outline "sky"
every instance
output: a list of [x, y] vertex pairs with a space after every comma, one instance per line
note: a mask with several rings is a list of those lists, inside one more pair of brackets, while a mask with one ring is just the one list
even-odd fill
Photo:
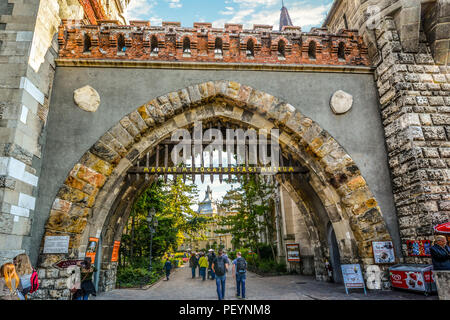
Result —
[[[129, 20], [146, 20], [151, 22], [151, 25], [160, 26], [163, 21], [174, 21], [181, 22], [182, 27], [192, 27], [194, 22], [211, 22], [215, 28], [224, 27], [224, 23], [236, 23], [243, 24], [245, 28], [252, 29], [253, 24], [266, 24], [274, 26], [274, 30], [278, 30], [281, 5], [282, 0], [131, 0], [126, 15]], [[301, 26], [303, 31], [308, 31], [312, 27], [320, 27], [325, 18], [327, 13], [331, 7], [333, 0], [284, 0], [285, 5], [288, 9], [291, 18], [295, 26]]]

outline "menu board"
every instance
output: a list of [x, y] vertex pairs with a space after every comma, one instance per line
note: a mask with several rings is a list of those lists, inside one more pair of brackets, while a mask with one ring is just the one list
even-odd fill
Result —
[[431, 249], [432, 242], [429, 240], [408, 240], [406, 241], [407, 245], [407, 250], [408, 256], [429, 257], [431, 256], [430, 247]]
[[361, 268], [359, 264], [343, 264], [345, 265], [341, 265], [341, 268], [345, 287], [348, 288], [365, 288], [364, 280], [362, 274]]
[[99, 239], [94, 237], [90, 237], [89, 240], [88, 245], [85, 256], [91, 258], [91, 263], [94, 264], [97, 250], [98, 244]]
[[69, 243], [70, 237], [68, 236], [46, 236], [45, 239], [43, 252], [44, 254], [57, 253], [68, 253]]
[[289, 262], [300, 262], [300, 253], [299, 244], [286, 244], [287, 260]]
[[386, 264], [395, 263], [395, 257], [393, 245], [392, 241], [373, 241], [372, 243], [374, 258], [376, 264]]
[[112, 255], [111, 262], [117, 262], [118, 260], [120, 245], [120, 241], [114, 241], [114, 243]]

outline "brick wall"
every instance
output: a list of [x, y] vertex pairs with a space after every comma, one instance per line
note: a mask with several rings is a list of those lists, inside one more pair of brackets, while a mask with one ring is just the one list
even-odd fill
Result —
[[[302, 33], [300, 27], [284, 27], [282, 32], [272, 30], [272, 26], [255, 25], [253, 30], [244, 30], [241, 25], [228, 24], [222, 29], [212, 28], [211, 23], [194, 23], [194, 28], [182, 28], [178, 22], [163, 22], [162, 27], [151, 27], [148, 22], [131, 22], [131, 26], [121, 26], [105, 21], [99, 26], [82, 26], [70, 21], [64, 21], [59, 31], [60, 58], [79, 59], [101, 59], [202, 62], [247, 63], [306, 64], [337, 65], [370, 65], [366, 47], [356, 31], [343, 30], [335, 34], [328, 33], [326, 29], [313, 29], [307, 33]], [[253, 41], [253, 50], [248, 42]], [[247, 55], [248, 51], [253, 51], [251, 55]], [[189, 48], [190, 52], [186, 52], [185, 48]]]

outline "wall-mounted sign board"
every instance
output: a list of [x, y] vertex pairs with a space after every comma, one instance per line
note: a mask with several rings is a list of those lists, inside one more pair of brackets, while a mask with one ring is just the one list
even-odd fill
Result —
[[68, 253], [69, 243], [70, 237], [68, 236], [46, 236], [45, 239], [43, 253], [46, 254], [55, 254]]

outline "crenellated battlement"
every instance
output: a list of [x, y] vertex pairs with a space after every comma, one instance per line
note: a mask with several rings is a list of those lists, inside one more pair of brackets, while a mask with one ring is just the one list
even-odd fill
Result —
[[115, 20], [99, 20], [97, 25], [84, 25], [73, 20], [63, 20], [59, 30], [58, 40], [60, 46], [59, 57], [63, 59], [95, 59], [147, 61], [167, 61], [245, 63], [300, 64], [370, 66], [367, 49], [356, 30], [342, 30], [334, 35], [325, 28], [314, 28], [309, 32], [302, 32], [300, 27], [286, 26], [280, 31], [275, 31], [271, 25], [254, 25], [253, 29], [243, 29], [243, 24], [225, 24], [225, 28], [213, 28], [211, 23], [195, 22], [192, 28], [184, 27], [178, 22], [163, 22], [161, 26], [151, 26], [149, 21], [130, 21], [130, 25], [119, 25]]

